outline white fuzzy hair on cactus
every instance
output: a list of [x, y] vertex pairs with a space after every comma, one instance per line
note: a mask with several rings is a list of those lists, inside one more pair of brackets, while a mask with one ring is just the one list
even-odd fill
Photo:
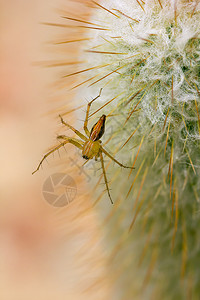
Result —
[[[150, 56], [145, 62], [145, 64], [140, 70], [141, 78], [143, 84], [157, 80], [170, 81], [173, 73], [173, 89], [174, 95], [181, 103], [185, 102], [194, 97], [195, 87], [189, 87], [191, 95], [184, 92], [182, 88], [184, 81], [184, 73], [181, 67], [187, 68], [191, 67], [190, 47], [187, 47], [188, 42], [199, 38], [199, 14], [195, 15], [191, 18], [188, 17], [195, 3], [184, 3], [176, 4], [177, 1], [165, 1], [162, 5], [163, 9], [158, 12], [159, 1], [155, 7], [155, 1], [147, 1], [144, 6], [145, 14], [136, 1], [121, 0], [123, 1], [102, 1], [101, 3], [109, 9], [115, 8], [114, 12], [123, 12], [120, 18], [107, 14], [105, 19], [105, 11], [100, 10], [98, 14], [94, 16], [96, 22], [102, 24], [110, 29], [93, 35], [92, 31], [88, 34], [93, 38], [90, 42], [90, 48], [95, 48], [105, 40], [109, 40], [110, 44], [100, 47], [105, 50], [113, 49], [113, 44], [115, 49], [123, 54], [116, 55], [94, 55], [88, 54], [89, 58], [88, 60], [93, 67], [95, 64], [108, 63], [112, 64], [123, 63], [123, 57], [133, 57], [128, 60], [129, 64], [137, 62], [139, 54], [144, 58]], [[152, 113], [151, 109], [148, 105], [149, 101], [143, 101], [147, 115], [153, 123], [163, 116], [162, 112], [170, 105], [171, 100], [169, 94], [163, 93], [164, 98], [162, 102], [158, 102], [158, 115]], [[120, 89], [130, 90], [133, 85], [138, 87], [142, 84], [135, 79], [130, 86], [130, 77], [128, 76], [120, 81]], [[178, 22], [178, 28], [173, 26], [174, 20], [175, 8], [178, 12], [181, 8], [181, 18]], [[170, 65], [172, 68], [169, 73], [168, 68], [163, 69], [163, 60], [170, 59]], [[199, 50], [197, 47], [191, 55], [199, 55]], [[153, 95], [150, 90], [145, 97], [151, 99]], [[182, 60], [182, 65], [176, 61], [179, 55]], [[117, 42], [113, 40], [114, 35], [120, 37]], [[193, 82], [197, 84], [195, 77]], [[131, 18], [136, 20], [131, 22]], [[131, 16], [129, 19], [125, 16]]]
[[[199, 249], [200, 241], [198, 230], [200, 223], [200, 215], [196, 213], [199, 209], [200, 189], [200, 143], [200, 119], [199, 115], [200, 103], [200, 70], [199, 66], [200, 56], [200, 5], [197, 1], [171, 0], [107, 0], [93, 3], [95, 8], [90, 21], [101, 29], [88, 31], [89, 42], [84, 44], [82, 55], [86, 61], [84, 69], [89, 70], [86, 83], [90, 83], [89, 93], [97, 96], [99, 88], [103, 88], [102, 98], [93, 105], [108, 116], [107, 126], [112, 126], [114, 139], [110, 138], [108, 146], [118, 158], [135, 166], [129, 177], [118, 172], [116, 166], [110, 167], [110, 176], [115, 183], [113, 193], [118, 200], [118, 205], [107, 227], [110, 243], [113, 248], [111, 263], [113, 272], [119, 272], [116, 281], [121, 290], [120, 299], [149, 299], [155, 295], [154, 299], [185, 299], [185, 294], [192, 295], [197, 300], [200, 292], [198, 283], [200, 279], [199, 262]], [[183, 288], [182, 282], [187, 283]], [[156, 281], [159, 275], [160, 282]]]

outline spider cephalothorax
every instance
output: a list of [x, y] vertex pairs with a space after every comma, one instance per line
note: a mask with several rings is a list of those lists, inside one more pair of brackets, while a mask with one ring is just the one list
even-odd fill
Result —
[[62, 123], [73, 131], [78, 135], [80, 139], [72, 138], [62, 135], [56, 137], [64, 141], [59, 145], [47, 153], [40, 162], [36, 170], [32, 174], [38, 171], [41, 166], [43, 162], [49, 155], [63, 146], [67, 143], [70, 143], [82, 150], [82, 157], [87, 160], [94, 158], [97, 160], [98, 156], [100, 159], [102, 168], [106, 187], [111, 203], [113, 203], [110, 193], [104, 165], [103, 153], [111, 159], [120, 166], [126, 168], [132, 168], [123, 165], [119, 162], [104, 149], [101, 145], [100, 139], [104, 133], [105, 127], [106, 116], [102, 115], [96, 124], [92, 128], [90, 132], [87, 127], [88, 123], [89, 113], [91, 104], [98, 98], [100, 97], [102, 89], [101, 88], [99, 95], [90, 102], [88, 103], [86, 115], [84, 125], [84, 129], [86, 136], [79, 131], [74, 128], [63, 120], [61, 116], [60, 117]]

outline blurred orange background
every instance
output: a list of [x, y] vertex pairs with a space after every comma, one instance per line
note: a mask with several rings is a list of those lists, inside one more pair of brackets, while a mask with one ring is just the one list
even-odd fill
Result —
[[[0, 192], [0, 300], [51, 299], [93, 299], [97, 300], [110, 299], [109, 285], [106, 276], [106, 260], [101, 244], [102, 235], [98, 225], [88, 197], [84, 192], [85, 186], [83, 177], [76, 175], [76, 171], [70, 166], [68, 170], [76, 180], [78, 187], [78, 195], [76, 200], [67, 207], [57, 209], [47, 204], [42, 196], [42, 184], [49, 174], [60, 170], [62, 163], [56, 164], [57, 160], [51, 159], [51, 166], [45, 165], [42, 171], [32, 176], [31, 172], [35, 169], [39, 160], [48, 147], [55, 143], [55, 134], [59, 124], [58, 119], [48, 113], [52, 107], [50, 103], [52, 99], [53, 82], [57, 80], [57, 73], [50, 69], [34, 66], [35, 62], [52, 59], [52, 54], [47, 51], [46, 41], [54, 39], [55, 35], [51, 36], [51, 29], [40, 23], [46, 21], [56, 21], [58, 17], [55, 10], [60, 7], [62, 1], [50, 0], [0, 0], [1, 32], [0, 72], [1, 76], [0, 87], [0, 136], [1, 144], [0, 151], [1, 169]], [[65, 5], [69, 2], [71, 7], [80, 5], [74, 1], [63, 1]], [[54, 107], [59, 107], [59, 103], [54, 101]], [[75, 120], [73, 116], [70, 116], [70, 122]], [[65, 107], [69, 106], [65, 102]]]

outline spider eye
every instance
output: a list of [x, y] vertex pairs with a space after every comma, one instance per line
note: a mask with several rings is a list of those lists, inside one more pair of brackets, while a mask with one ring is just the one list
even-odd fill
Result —
[[85, 155], [82, 156], [82, 157], [87, 160], [90, 158]]

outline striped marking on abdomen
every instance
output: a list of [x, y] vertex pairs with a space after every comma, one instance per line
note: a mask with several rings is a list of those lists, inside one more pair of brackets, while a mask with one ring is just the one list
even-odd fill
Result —
[[105, 127], [105, 123], [106, 117], [105, 115], [102, 115], [98, 122], [94, 125], [91, 131], [90, 135], [90, 139], [94, 141], [95, 141], [101, 138], [104, 132]]

